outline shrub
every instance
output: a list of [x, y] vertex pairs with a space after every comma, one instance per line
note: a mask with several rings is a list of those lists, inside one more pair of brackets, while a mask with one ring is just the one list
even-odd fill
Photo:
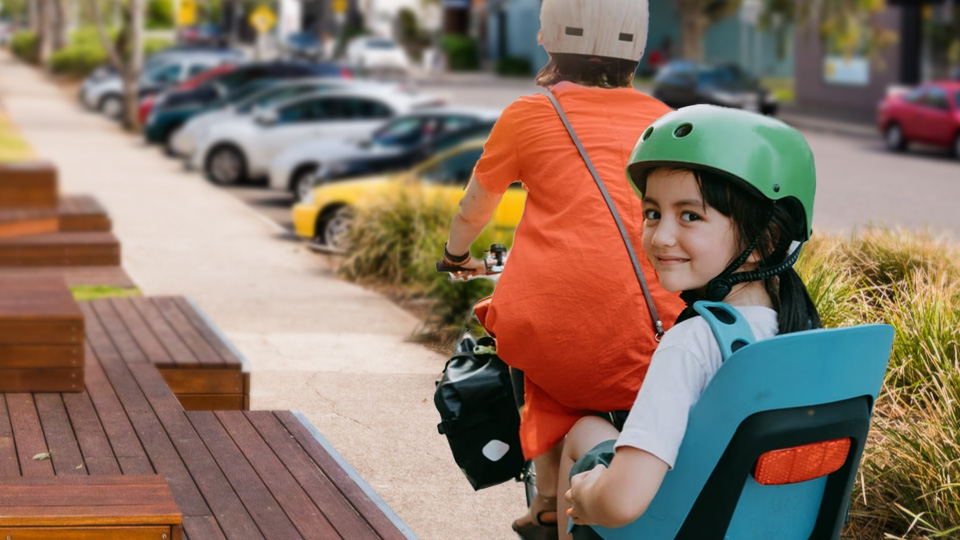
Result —
[[448, 68], [452, 71], [472, 71], [479, 69], [479, 56], [476, 42], [471, 38], [467, 36], [455, 35], [448, 35], [443, 38], [442, 45], [443, 49], [446, 54]]
[[50, 58], [50, 68], [53, 73], [78, 77], [84, 77], [108, 61], [107, 55], [102, 47], [88, 46], [79, 46], [71, 45], [52, 54]]
[[504, 76], [511, 76], [526, 77], [533, 75], [533, 70], [528, 60], [523, 58], [511, 57], [503, 57], [498, 60], [496, 67], [497, 74]]
[[11, 50], [17, 57], [27, 62], [34, 63], [38, 62], [38, 41], [37, 36], [34, 32], [28, 31], [21, 31], [14, 35], [11, 42]]
[[174, 0], [150, 0], [147, 6], [146, 21], [146, 28], [151, 29], [168, 29], [173, 28], [175, 24], [174, 7]]

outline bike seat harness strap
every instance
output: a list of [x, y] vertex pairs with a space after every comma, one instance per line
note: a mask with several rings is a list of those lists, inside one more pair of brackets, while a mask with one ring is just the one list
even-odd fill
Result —
[[723, 302], [698, 301], [693, 304], [693, 308], [709, 325], [719, 346], [724, 362], [739, 349], [756, 341], [755, 337], [748, 323], [738, 310]]
[[658, 314], [641, 269], [639, 261], [621, 218], [605, 186], [558, 101], [552, 93], [548, 91], [545, 95], [549, 98], [552, 103], [598, 187], [616, 223], [624, 243], [643, 293], [654, 327], [656, 339], [658, 342], [664, 333], [663, 324]]

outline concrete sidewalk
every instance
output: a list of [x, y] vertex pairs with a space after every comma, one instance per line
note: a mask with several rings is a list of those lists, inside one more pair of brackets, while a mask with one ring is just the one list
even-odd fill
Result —
[[434, 381], [447, 358], [405, 341], [419, 321], [381, 296], [336, 279], [323, 260], [285, 237], [283, 231], [229, 194], [182, 170], [181, 166], [98, 115], [88, 113], [35, 70], [18, 63], [0, 51], [0, 102], [39, 156], [58, 164], [63, 192], [93, 194], [105, 205], [114, 221], [115, 232], [122, 242], [123, 266], [147, 295], [182, 294], [193, 298], [247, 358], [252, 370], [251, 406], [255, 409], [299, 409], [422, 540], [477, 538], [491, 540], [515, 538], [509, 527], [510, 518], [521, 513], [524, 504], [522, 488], [514, 483], [474, 493], [457, 468], [444, 439], [436, 431], [438, 417], [432, 402]]

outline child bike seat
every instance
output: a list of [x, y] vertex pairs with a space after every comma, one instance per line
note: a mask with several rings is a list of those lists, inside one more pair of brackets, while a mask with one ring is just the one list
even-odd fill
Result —
[[725, 360], [691, 411], [688, 426], [674, 468], [670, 470], [646, 512], [634, 523], [618, 529], [593, 528], [604, 540], [835, 540], [839, 538], [868, 432], [873, 407], [884, 378], [894, 335], [892, 326], [871, 325], [834, 329], [820, 329], [783, 335], [756, 342], [748, 326], [737, 311], [724, 303], [698, 302], [694, 306], [712, 328]]

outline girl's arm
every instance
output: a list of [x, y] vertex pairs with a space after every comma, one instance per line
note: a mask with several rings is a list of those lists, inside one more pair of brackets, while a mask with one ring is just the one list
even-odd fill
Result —
[[608, 470], [601, 465], [592, 470], [576, 475], [571, 480], [571, 488], [565, 496], [572, 505], [569, 513], [576, 525], [597, 525], [609, 528], [622, 527], [634, 521], [644, 513], [657, 492], [668, 469], [667, 463], [645, 451], [630, 447], [622, 447], [617, 450]]

